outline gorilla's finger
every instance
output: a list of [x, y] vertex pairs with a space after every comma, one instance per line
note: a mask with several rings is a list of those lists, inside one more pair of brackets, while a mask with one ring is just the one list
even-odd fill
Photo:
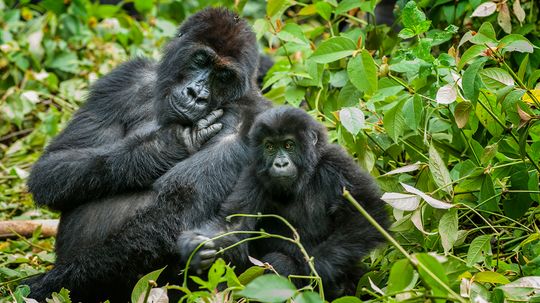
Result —
[[206, 128], [202, 129], [198, 131], [198, 137], [200, 141], [201, 144], [204, 143], [215, 135], [222, 129], [223, 125], [220, 123], [215, 123], [217, 124], [213, 124]]
[[203, 260], [199, 263], [199, 267], [202, 269], [207, 269], [214, 263], [215, 259], [214, 258], [210, 259]]
[[203, 247], [205, 248], [203, 249], [211, 249], [215, 248], [215, 243], [212, 241], [208, 241], [210, 242], [205, 243]]
[[214, 257], [216, 256], [217, 252], [217, 250], [205, 250], [207, 249], [200, 251], [199, 255], [201, 259], [215, 258]]
[[200, 120], [197, 122], [197, 126], [202, 129], [205, 128], [206, 128], [213, 124], [223, 115], [223, 111], [222, 109], [218, 109], [218, 110], [213, 111], [208, 115], [204, 118]]

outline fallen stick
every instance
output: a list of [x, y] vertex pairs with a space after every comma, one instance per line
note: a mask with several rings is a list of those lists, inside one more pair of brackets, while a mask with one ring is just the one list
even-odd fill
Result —
[[50, 220], [18, 220], [0, 221], [0, 238], [10, 238], [15, 237], [19, 235], [27, 237], [32, 236], [33, 232], [41, 225], [41, 236], [46, 237], [50, 237], [56, 235], [59, 220], [48, 219]]

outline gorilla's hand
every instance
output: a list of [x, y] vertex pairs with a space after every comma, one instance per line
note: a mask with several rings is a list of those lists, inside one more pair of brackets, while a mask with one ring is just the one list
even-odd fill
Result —
[[185, 143], [190, 154], [193, 154], [198, 151], [203, 144], [219, 132], [222, 128], [222, 124], [216, 122], [223, 114], [223, 110], [219, 109], [212, 112], [207, 116], [198, 121], [194, 127], [189, 127], [184, 129], [182, 135]]
[[177, 238], [177, 249], [179, 250], [182, 262], [185, 264], [192, 253], [201, 243], [207, 241], [195, 254], [190, 263], [190, 267], [194, 269], [199, 276], [202, 272], [210, 267], [216, 258], [217, 252], [213, 241], [208, 241], [210, 238], [195, 231], [185, 231]]

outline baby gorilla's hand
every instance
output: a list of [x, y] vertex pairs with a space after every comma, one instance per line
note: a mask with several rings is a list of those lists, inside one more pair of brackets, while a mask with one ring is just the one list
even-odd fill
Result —
[[177, 242], [177, 247], [179, 250], [182, 262], [185, 264], [192, 253], [201, 243], [205, 242], [195, 254], [190, 263], [190, 267], [196, 271], [197, 275], [203, 274], [201, 273], [210, 267], [216, 259], [217, 252], [213, 241], [208, 241], [210, 238], [195, 231], [186, 231], [179, 236]]
[[205, 143], [215, 135], [222, 129], [222, 124], [216, 122], [223, 114], [223, 110], [219, 109], [211, 112], [210, 114], [198, 121], [194, 127], [188, 127], [183, 130], [182, 137], [183, 137], [189, 152], [192, 154], [198, 151], [204, 143]]

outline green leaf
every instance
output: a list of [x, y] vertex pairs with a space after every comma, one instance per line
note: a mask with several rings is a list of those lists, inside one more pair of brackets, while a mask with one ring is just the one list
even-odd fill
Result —
[[263, 302], [282, 302], [291, 298], [295, 294], [296, 290], [295, 286], [287, 278], [280, 276], [268, 274], [256, 278], [245, 287], [242, 291], [238, 292], [238, 295], [246, 297], [246, 298]]
[[416, 33], [413, 29], [409, 28], [403, 28], [398, 34], [398, 36], [402, 39], [409, 39], [415, 36], [416, 34]]
[[528, 65], [529, 59], [529, 54], [526, 54], [524, 58], [520, 64], [519, 69], [517, 73], [518, 78], [524, 82], [525, 78], [525, 73]]
[[149, 285], [149, 281], [157, 281], [158, 278], [162, 272], [165, 268], [165, 267], [158, 270], [149, 273], [144, 276], [140, 279], [138, 281], [133, 289], [131, 296], [131, 302], [133, 303], [137, 303], [140, 297], [145, 295], [149, 287], [152, 287]]
[[345, 296], [340, 298], [339, 298], [332, 301], [332, 303], [362, 303], [363, 301], [358, 298], [359, 297], [349, 296]]
[[357, 0], [343, 0], [345, 1], [340, 1], [336, 9], [335, 10], [335, 14], [340, 14], [345, 13], [352, 9], [360, 7], [360, 6], [362, 2]]
[[523, 53], [533, 53], [534, 47], [532, 43], [528, 39], [521, 35], [515, 34], [510, 34], [501, 39], [498, 45], [498, 48], [501, 48], [503, 52], [510, 52], [515, 51]]
[[263, 267], [257, 266], [252, 266], [242, 273], [238, 278], [242, 285], [246, 285], [252, 281], [256, 278], [264, 274], [265, 269]]
[[[436, 258], [426, 253], [421, 253], [419, 254], [415, 254], [416, 259], [426, 267], [440, 279], [444, 284], [448, 285], [448, 278], [446, 274], [442, 265], [438, 262]], [[431, 277], [426, 271], [419, 267], [419, 273], [422, 278], [423, 282], [427, 284], [432, 291], [434, 296], [442, 297], [447, 297], [447, 292], [443, 285], [442, 285]], [[436, 299], [435, 302], [445, 302], [445, 300]]]
[[316, 2], [315, 7], [317, 12], [324, 20], [329, 21], [332, 13], [333, 8], [332, 7], [329, 3], [320, 1], [322, 2]]
[[485, 84], [487, 88], [494, 91], [505, 87], [514, 85], [514, 81], [512, 77], [509, 73], [504, 70], [500, 68], [487, 68], [481, 71], [480, 70], [480, 75], [484, 84]]
[[266, 12], [268, 17], [272, 18], [276, 17], [282, 13], [285, 9], [291, 5], [290, 0], [268, 0], [266, 8]]
[[415, 1], [409, 1], [405, 6], [402, 11], [401, 15], [403, 26], [406, 28], [412, 28], [420, 24], [425, 21], [426, 21], [426, 17], [424, 13], [420, 10], [418, 8]]
[[304, 98], [305, 94], [305, 88], [296, 86], [288, 86], [285, 90], [285, 100], [290, 104], [296, 107], [300, 106], [301, 102]]
[[471, 267], [478, 263], [486, 260], [486, 256], [491, 256], [492, 254], [491, 245], [491, 241], [492, 235], [482, 235], [477, 237], [471, 242], [467, 255], [467, 266]]
[[147, 12], [151, 10], [154, 4], [153, 5], [153, 1], [149, 0], [134, 0], [134, 4], [135, 8], [139, 13], [143, 13]]
[[477, 33], [469, 40], [472, 43], [482, 45], [491, 43], [495, 43], [497, 41], [496, 36], [496, 34], [492, 24], [489, 22], [484, 22], [481, 26]]
[[457, 66], [459, 72], [469, 61], [479, 56], [484, 53], [487, 49], [487, 47], [483, 45], [474, 45], [465, 51], [462, 56]]
[[414, 273], [413, 268], [408, 259], [401, 259], [394, 263], [391, 268], [386, 292], [391, 295], [392, 294], [401, 292], [412, 288], [416, 282], [417, 278]]
[[[533, 302], [531, 296], [534, 293], [538, 294], [540, 291], [540, 279], [539, 275], [534, 277], [523, 277], [503, 286], [497, 287], [504, 292], [508, 301], [525, 302]], [[534, 302], [538, 302], [539, 297], [535, 294], [535, 300]]]
[[377, 73], [378, 69], [373, 59], [367, 50], [364, 49], [355, 57], [348, 61], [347, 70], [349, 77], [350, 81], [361, 91], [371, 96], [377, 91], [378, 87], [378, 78]]
[[303, 291], [294, 297], [293, 302], [298, 303], [324, 303], [324, 302], [319, 294], [312, 291]]
[[486, 174], [483, 179], [479, 195], [478, 202], [480, 205], [480, 209], [497, 212], [499, 209], [498, 203], [499, 197], [496, 196], [493, 182], [490, 175]]
[[321, 43], [312, 55], [311, 59], [318, 63], [327, 63], [331, 62], [350, 56], [355, 52], [356, 46], [355, 42], [348, 38], [344, 37], [333, 37]]
[[292, 42], [304, 45], [309, 45], [309, 40], [307, 40], [302, 29], [298, 24], [292, 23], [287, 23], [281, 30], [277, 35], [281, 40], [289, 42]]
[[339, 113], [340, 121], [343, 126], [353, 135], [356, 136], [364, 126], [365, 121], [365, 117], [363, 112], [359, 109], [354, 107], [347, 107], [341, 109]]
[[431, 143], [429, 149], [429, 166], [431, 174], [436, 184], [449, 194], [452, 195], [453, 191], [452, 182], [449, 171], [448, 170], [446, 164], [442, 159], [439, 153]]
[[506, 284], [511, 282], [504, 276], [499, 273], [495, 272], [487, 271], [483, 271], [485, 272], [479, 272], [474, 275], [473, 279], [477, 282], [485, 282], [489, 283]]
[[466, 98], [474, 104], [476, 104], [482, 83], [479, 74], [480, 71], [483, 67], [487, 59], [481, 59], [477, 60], [468, 67], [463, 74], [462, 83], [464, 95]]
[[454, 208], [447, 211], [441, 218], [439, 222], [439, 233], [441, 237], [441, 243], [446, 254], [450, 251], [457, 240], [458, 236], [458, 221], [457, 210]]
[[404, 129], [406, 125], [404, 115], [403, 117], [402, 109], [404, 102], [399, 102], [384, 114], [383, 121], [384, 127], [389, 137], [393, 139], [397, 143], [399, 138], [403, 133]]

